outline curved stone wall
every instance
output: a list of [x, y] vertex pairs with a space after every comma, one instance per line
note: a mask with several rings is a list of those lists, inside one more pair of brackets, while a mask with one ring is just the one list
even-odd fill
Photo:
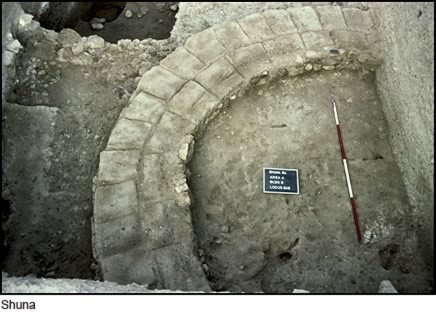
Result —
[[123, 284], [132, 283], [149, 284], [149, 288], [210, 291], [203, 267], [195, 254], [195, 245], [190, 213], [190, 195], [187, 179], [189, 172], [186, 166], [192, 156], [194, 141], [219, 111], [233, 100], [244, 95], [253, 85], [281, 76], [295, 76], [310, 71], [327, 71], [335, 69], [373, 69], [381, 63], [381, 56], [372, 11], [333, 6], [291, 8], [287, 10], [274, 10], [252, 15], [238, 21], [226, 22], [194, 35], [159, 64], [143, 75], [128, 107], [123, 110], [112, 132], [106, 148], [100, 155], [100, 163], [94, 186], [93, 244], [95, 257], [100, 262], [102, 279]]

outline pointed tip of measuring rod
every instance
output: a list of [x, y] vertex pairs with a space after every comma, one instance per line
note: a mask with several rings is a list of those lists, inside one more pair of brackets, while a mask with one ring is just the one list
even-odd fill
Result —
[[331, 96], [332, 102], [335, 102], [334, 96], [332, 94]]

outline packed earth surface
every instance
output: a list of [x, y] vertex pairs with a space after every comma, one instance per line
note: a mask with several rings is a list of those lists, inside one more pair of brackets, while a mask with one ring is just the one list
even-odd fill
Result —
[[[191, 176], [190, 186], [194, 194], [193, 220], [201, 253], [210, 270], [210, 279], [215, 290], [227, 290], [235, 292], [291, 292], [296, 288], [304, 288], [312, 292], [374, 292], [382, 279], [391, 279], [401, 291], [417, 290], [427, 292], [426, 266], [410, 259], [418, 244], [413, 234], [415, 225], [401, 180], [401, 176], [393, 158], [387, 135], [388, 129], [374, 83], [374, 74], [367, 72], [335, 72], [323, 74], [316, 73], [259, 86], [248, 95], [233, 104], [211, 123], [203, 138], [196, 143], [194, 157], [190, 164]], [[295, 168], [299, 170], [300, 195], [263, 194], [262, 167]], [[331, 105], [331, 94], [337, 102], [359, 217], [364, 240], [361, 247], [357, 241]]]
[[[378, 29], [382, 15], [364, 3], [237, 3], [119, 2], [116, 9], [94, 6], [71, 27], [56, 31], [44, 28], [27, 14], [17, 22], [18, 30], [8, 49], [15, 53], [2, 94], [2, 291], [12, 293], [63, 292], [117, 292], [134, 293], [167, 292], [239, 292], [290, 293], [303, 289], [313, 293], [382, 293], [380, 283], [388, 279], [399, 293], [428, 293], [433, 291], [431, 242], [428, 230], [433, 217], [425, 212], [434, 199], [424, 197], [434, 193], [425, 175], [417, 175], [419, 195], [411, 188], [418, 165], [410, 164], [410, 171], [403, 169], [413, 154], [398, 146], [400, 114], [387, 109], [386, 86], [380, 87], [381, 70], [386, 71], [386, 44]], [[263, 192], [263, 169], [268, 167], [299, 170], [299, 195], [267, 194]], [[362, 235], [362, 244], [358, 244], [332, 106], [332, 96], [336, 101]], [[433, 152], [422, 151], [422, 170], [433, 164]], [[428, 17], [429, 7], [423, 5], [417, 18]], [[408, 112], [405, 123], [420, 121]]]

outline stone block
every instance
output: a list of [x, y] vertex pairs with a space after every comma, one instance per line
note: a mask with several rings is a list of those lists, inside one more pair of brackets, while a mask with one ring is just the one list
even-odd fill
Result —
[[294, 24], [285, 10], [270, 10], [262, 13], [266, 21], [270, 28], [275, 34], [280, 35], [291, 34], [297, 32], [297, 28]]
[[342, 14], [340, 6], [331, 6], [325, 5], [327, 6], [321, 6], [315, 7], [319, 15], [320, 22], [322, 26], [325, 30], [346, 30], [347, 28], [344, 18]]
[[215, 109], [219, 102], [218, 98], [207, 91], [197, 83], [193, 81], [189, 81], [173, 98], [168, 105], [169, 112], [170, 111], [177, 114], [189, 120], [196, 125], [202, 122]]
[[[184, 142], [179, 149], [178, 153], [178, 157], [181, 159], [184, 164], [187, 164], [191, 159], [193, 154], [193, 150], [195, 142], [193, 135], [189, 135], [184, 137]], [[186, 177], [184, 173], [182, 178], [186, 179]], [[176, 189], [177, 191], [177, 186]]]
[[100, 161], [97, 179], [98, 184], [103, 184], [120, 183], [129, 180], [135, 180], [137, 175], [137, 166], [139, 159], [139, 150], [120, 150], [116, 151], [102, 151], [100, 154]]
[[185, 166], [178, 155], [178, 150], [172, 154], [148, 154], [143, 157], [143, 167], [141, 171], [141, 180], [138, 184], [139, 189], [138, 193], [142, 196], [142, 200], [146, 203], [140, 206], [143, 208], [147, 208], [150, 202], [153, 202], [157, 200], [177, 200], [179, 194], [175, 189], [176, 186], [180, 184], [180, 179], [184, 179], [184, 183], [186, 183]]
[[265, 49], [270, 57], [276, 69], [281, 67], [286, 68], [294, 66], [303, 64], [303, 60], [301, 56], [304, 56], [304, 52], [305, 48], [299, 34], [295, 33], [296, 34], [284, 35], [280, 36], [274, 39], [264, 42], [263, 45]]
[[195, 56], [189, 52], [183, 47], [179, 47], [159, 63], [164, 68], [170, 71], [178, 76], [183, 78], [189, 80], [193, 79], [199, 71], [205, 67], [205, 64], [201, 61]]
[[142, 121], [126, 119], [127, 118], [121, 118], [117, 123], [110, 136], [107, 145], [106, 150], [128, 150], [141, 149], [145, 140], [146, 139], [151, 128], [151, 126], [149, 123]]
[[194, 80], [203, 86], [217, 97], [221, 99], [227, 95], [231, 91], [237, 87], [244, 82], [243, 77], [235, 71], [235, 69], [230, 62], [223, 57], [219, 59], [197, 75], [196, 79]]
[[164, 176], [163, 172], [165, 171], [165, 161], [162, 155], [156, 154], [150, 154], [142, 157], [143, 168], [141, 170], [142, 174], [141, 175], [142, 181], [138, 183], [139, 191], [138, 193], [142, 195], [143, 199], [147, 201], [151, 200], [160, 199], [164, 196], [166, 191], [170, 191], [172, 189], [168, 184], [165, 188]]
[[239, 24], [233, 21], [229, 21], [219, 25], [212, 28], [217, 36], [219, 40], [227, 49], [232, 50], [245, 46], [250, 45], [251, 42], [248, 36], [244, 33]]
[[210, 288], [197, 257], [193, 253], [192, 245], [180, 245], [178, 244], [171, 247], [166, 247], [153, 251], [154, 258], [157, 265], [159, 265], [161, 269], [166, 271], [165, 272], [162, 277], [166, 287], [173, 290], [198, 291], [209, 292]]
[[151, 124], [155, 124], [159, 119], [164, 112], [166, 103], [163, 100], [152, 95], [144, 92], [139, 92], [134, 98], [130, 105], [122, 111], [120, 116], [128, 119], [145, 121]]
[[237, 21], [243, 30], [246, 35], [250, 38], [252, 43], [257, 43], [271, 38], [275, 36], [275, 35], [261, 14], [254, 14]]
[[99, 257], [105, 257], [113, 255], [117, 253], [123, 252], [140, 244], [142, 239], [142, 228], [137, 214], [135, 212], [134, 214], [110, 221], [102, 223], [95, 223], [94, 228], [94, 246]]
[[193, 104], [197, 102], [206, 91], [203, 87], [194, 81], [188, 81], [183, 87], [173, 98], [168, 104], [168, 109], [172, 112], [176, 113], [184, 118], [190, 110]]
[[261, 43], [248, 46], [244, 47], [232, 51], [227, 54], [226, 57], [243, 77], [246, 79], [250, 79], [255, 76], [259, 76], [263, 71], [271, 69], [272, 64], [267, 55]]
[[366, 48], [371, 55], [375, 60], [379, 60], [380, 63], [383, 60], [384, 56], [382, 40], [379, 33], [372, 33], [365, 36], [366, 40]]
[[103, 280], [108, 281], [115, 282], [121, 285], [125, 285], [135, 283], [141, 285], [147, 284], [152, 285], [156, 284], [159, 280], [159, 276], [158, 269], [152, 255], [139, 245], [137, 248], [133, 248], [127, 251], [107, 257], [102, 257], [99, 259]]
[[226, 49], [217, 39], [215, 32], [209, 29], [201, 32], [193, 35], [187, 40], [184, 47], [190, 52], [196, 56], [204, 63], [208, 65], [212, 63], [226, 52]]
[[167, 101], [171, 99], [173, 95], [177, 93], [184, 84], [185, 84], [186, 80], [179, 77], [167, 70], [166, 70], [159, 66], [154, 67], [144, 74], [138, 84], [138, 89], [144, 91]]
[[210, 288], [198, 260], [192, 253], [192, 245], [183, 245], [177, 244], [171, 246], [160, 248], [150, 252], [140, 247], [135, 248], [123, 253], [101, 259], [100, 263], [104, 280], [116, 282], [120, 284], [129, 284], [134, 283], [142, 285], [147, 283], [150, 289], [164, 289], [190, 291], [210, 291]]
[[134, 181], [128, 181], [117, 184], [102, 186], [97, 186], [94, 197], [94, 223], [101, 223], [118, 219], [128, 216], [137, 212], [138, 203], [137, 202], [137, 193], [135, 183]]
[[288, 8], [287, 11], [290, 15], [294, 22], [300, 32], [313, 31], [318, 31], [323, 30], [317, 15], [313, 8], [308, 6], [303, 7]]
[[305, 46], [307, 50], [317, 51], [325, 51], [335, 47], [327, 31], [322, 31], [324, 32], [307, 32], [302, 34], [302, 38], [304, 42]]
[[280, 36], [268, 41], [265, 41], [263, 44], [264, 47], [269, 56], [281, 55], [286, 54], [292, 52], [297, 52], [304, 51], [305, 49], [304, 45], [299, 35], [300, 34], [292, 34]]
[[193, 229], [189, 209], [182, 209], [176, 205], [174, 201], [170, 200], [162, 200], [157, 202], [147, 203], [145, 208], [141, 212], [142, 225], [144, 228], [143, 232], [145, 245], [149, 251], [176, 243], [181, 243], [188, 244], [193, 242]]
[[343, 13], [349, 30], [358, 32], [371, 33], [374, 27], [374, 25], [370, 11], [363, 11], [359, 9], [355, 8], [343, 8]]
[[206, 91], [200, 99], [194, 104], [189, 112], [188, 118], [195, 123], [197, 127], [196, 130], [203, 125], [206, 120], [210, 117], [218, 110], [221, 103], [219, 99], [214, 95], [207, 91]]
[[365, 35], [359, 32], [343, 31], [333, 31], [332, 34], [336, 47], [340, 48], [344, 48], [357, 50], [359, 51], [368, 49], [368, 45], [366, 40]]
[[162, 117], [156, 129], [147, 146], [147, 148], [153, 152], [160, 153], [172, 152], [176, 154], [179, 148], [183, 141], [183, 137], [193, 133], [195, 129], [195, 125], [179, 116], [169, 112], [165, 112]]

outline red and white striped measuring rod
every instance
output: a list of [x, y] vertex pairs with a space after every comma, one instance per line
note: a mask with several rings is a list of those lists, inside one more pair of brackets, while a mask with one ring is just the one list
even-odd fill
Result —
[[341, 152], [343, 164], [344, 166], [346, 179], [351, 203], [354, 220], [357, 236], [359, 243], [362, 241], [357, 212], [353, 194], [350, 177], [348, 169], [347, 161], [343, 142], [341, 132], [336, 104], [333, 94], [332, 97], [332, 103], [335, 119], [336, 125], [339, 141]]

